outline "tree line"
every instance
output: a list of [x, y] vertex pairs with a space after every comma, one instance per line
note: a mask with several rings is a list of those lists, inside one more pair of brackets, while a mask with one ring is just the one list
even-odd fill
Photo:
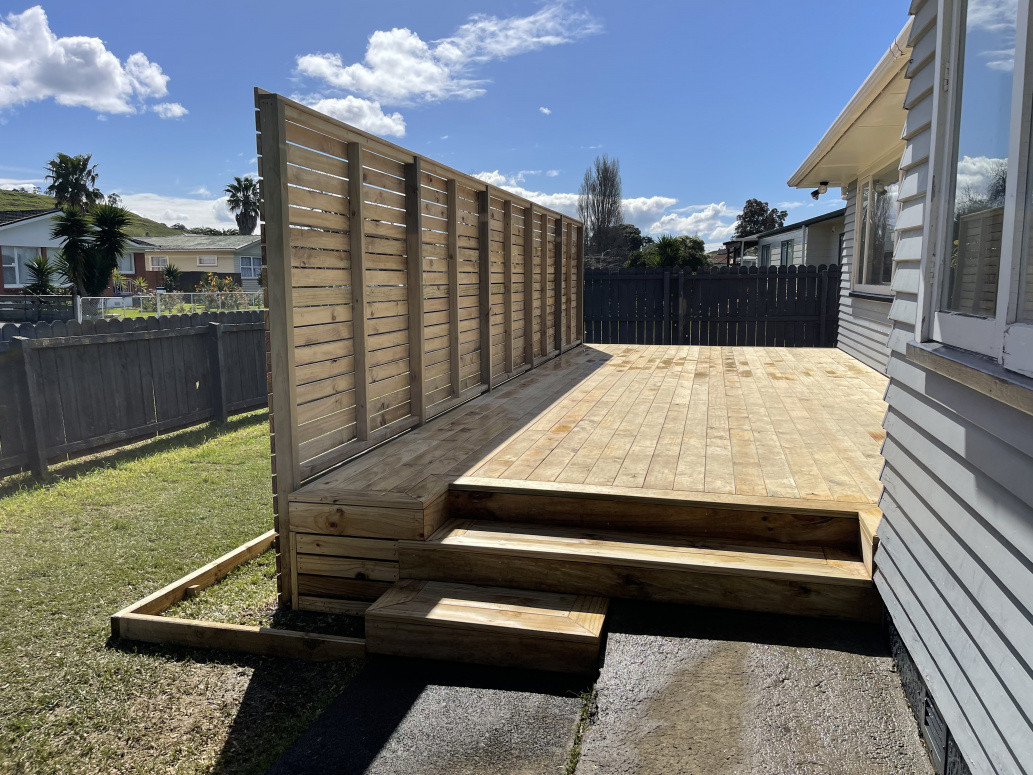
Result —
[[[622, 187], [619, 160], [602, 154], [585, 172], [578, 194], [578, 216], [585, 226], [585, 254], [596, 257], [600, 263], [628, 267], [686, 268], [696, 272], [711, 264], [703, 239], [698, 235], [663, 235], [656, 239], [642, 233], [638, 227], [624, 222], [622, 208]], [[746, 203], [737, 218], [734, 236], [740, 238], [781, 227], [788, 213], [752, 197]]]

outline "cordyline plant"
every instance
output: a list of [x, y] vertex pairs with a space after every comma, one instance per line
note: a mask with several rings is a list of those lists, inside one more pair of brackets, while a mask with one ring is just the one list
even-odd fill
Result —
[[131, 215], [127, 209], [100, 203], [86, 213], [74, 208], [65, 208], [57, 219], [51, 231], [52, 238], [62, 240], [61, 252], [56, 264], [58, 272], [68, 280], [75, 294], [81, 296], [99, 296], [105, 291], [117, 266], [118, 259], [126, 250], [130, 239], [126, 231]]

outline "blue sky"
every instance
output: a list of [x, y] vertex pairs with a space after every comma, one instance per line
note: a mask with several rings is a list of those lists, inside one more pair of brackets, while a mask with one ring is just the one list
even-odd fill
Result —
[[824, 0], [621, 1], [385, 2], [376, 3], [252, 2], [243, 12], [236, 3], [186, 1], [170, 6], [136, 2], [62, 2], [0, 8], [0, 187], [41, 183], [43, 166], [56, 152], [93, 153], [104, 192], [117, 191], [134, 210], [161, 221], [230, 227], [234, 224], [218, 197], [231, 176], [256, 172], [252, 88], [256, 86], [302, 99], [400, 144], [570, 212], [583, 171], [600, 152], [618, 157], [622, 166], [626, 218], [650, 233], [697, 233], [713, 244], [726, 236], [742, 203], [752, 195], [789, 208], [792, 221], [842, 206], [835, 190], [818, 202], [784, 184], [858, 87], [906, 21], [907, 0], [869, 0], [861, 4]]

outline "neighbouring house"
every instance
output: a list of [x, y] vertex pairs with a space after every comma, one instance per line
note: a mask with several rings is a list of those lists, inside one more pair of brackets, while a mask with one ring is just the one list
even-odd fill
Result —
[[[0, 256], [2, 260], [2, 272], [0, 276], [0, 294], [22, 294], [24, 286], [31, 283], [27, 267], [31, 261], [40, 256], [54, 258], [60, 250], [61, 241], [50, 236], [54, 220], [60, 212], [55, 209], [30, 211], [0, 211]], [[128, 277], [141, 276], [144, 272], [144, 254], [134, 241], [131, 247], [118, 261], [118, 270]]]
[[801, 265], [819, 266], [839, 263], [844, 229], [845, 209], [839, 209], [816, 217], [725, 243], [726, 255], [735, 255], [735, 263], [763, 267]]
[[790, 187], [816, 189], [825, 186], [840, 187], [846, 204], [841, 231], [841, 291], [838, 338], [839, 348], [880, 371], [886, 372], [889, 348], [893, 255], [901, 160], [906, 145], [901, 137], [906, 117], [904, 102], [911, 51], [908, 42], [912, 24], [908, 23], [799, 169], [789, 179]]
[[191, 292], [208, 273], [231, 279], [248, 291], [258, 291], [262, 264], [260, 235], [214, 235], [184, 234], [171, 236], [136, 238], [135, 243], [144, 253], [146, 270], [155, 276], [155, 284], [160, 285], [161, 273], [165, 266], [174, 265], [181, 270], [180, 290]]
[[[1029, 3], [915, 0], [910, 5], [911, 22], [791, 183], [842, 185], [849, 194], [847, 255], [849, 287], [844, 286], [843, 349], [876, 364], [884, 346], [887, 375], [882, 511], [875, 580], [902, 645], [896, 652], [919, 719], [940, 772], [1033, 773], [1033, 239], [1033, 129], [1033, 26]], [[867, 303], [862, 316], [854, 299]]]

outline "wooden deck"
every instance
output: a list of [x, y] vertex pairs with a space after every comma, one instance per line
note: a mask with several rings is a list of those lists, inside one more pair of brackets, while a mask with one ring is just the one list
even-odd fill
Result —
[[[431, 503], [455, 480], [518, 487], [554, 486], [558, 489], [599, 493], [636, 492], [658, 496], [703, 498], [723, 502], [875, 505], [879, 495], [886, 377], [835, 349], [585, 345], [297, 490], [291, 501], [314, 503], [346, 502], [414, 509]], [[426, 533], [421, 534], [382, 537], [424, 538]]]

